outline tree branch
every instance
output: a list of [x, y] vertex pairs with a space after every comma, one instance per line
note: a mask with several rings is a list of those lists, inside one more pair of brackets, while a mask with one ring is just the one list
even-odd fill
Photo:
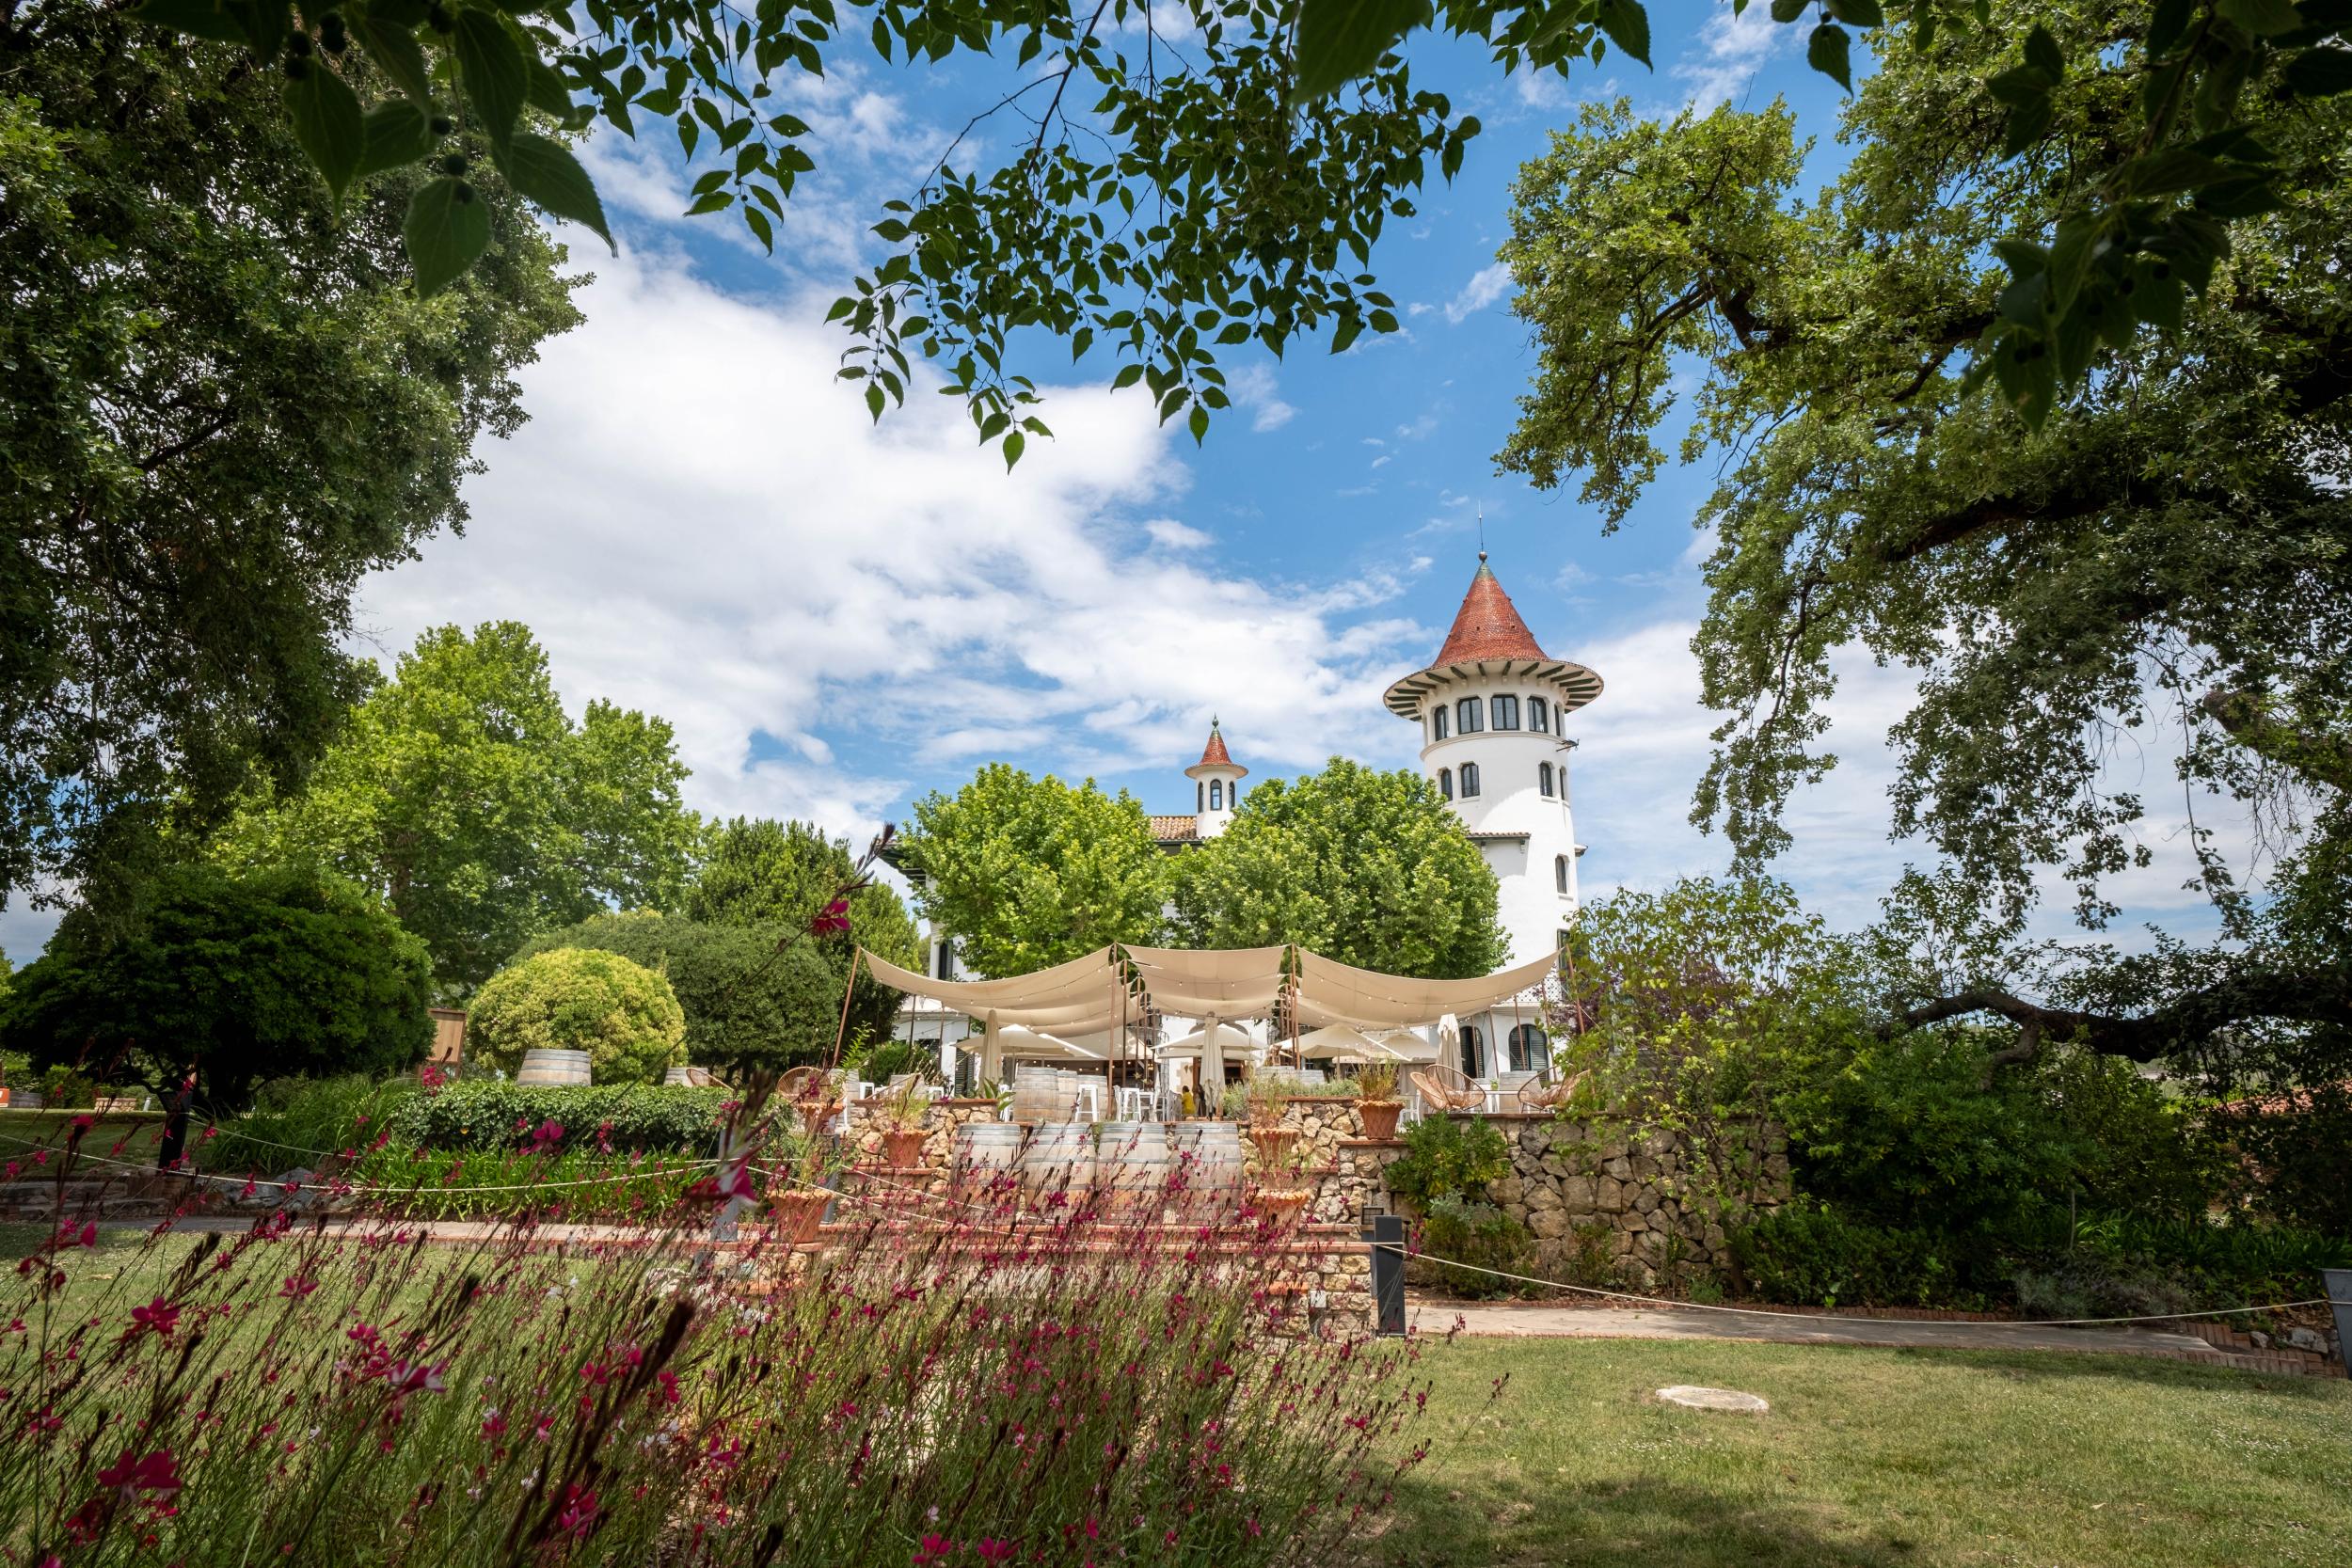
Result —
[[1993, 1056], [1993, 1066], [2032, 1060], [2045, 1038], [2074, 1039], [2097, 1053], [2145, 1064], [2199, 1042], [2234, 1024], [2259, 1020], [2352, 1025], [2352, 974], [2306, 974], [2250, 969], [2221, 982], [2174, 997], [2148, 1014], [2128, 1017], [2042, 1006], [1994, 987], [1971, 989], [1909, 1007], [1880, 1029], [1882, 1037], [1977, 1013], [1992, 1013], [2023, 1025], [2020, 1041]]

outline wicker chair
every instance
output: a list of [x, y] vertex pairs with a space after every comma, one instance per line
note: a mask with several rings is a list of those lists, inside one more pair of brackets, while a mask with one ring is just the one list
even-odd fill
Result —
[[1486, 1090], [1457, 1069], [1441, 1063], [1431, 1063], [1411, 1072], [1407, 1078], [1419, 1094], [1425, 1107], [1444, 1111], [1480, 1110], [1486, 1102]]
[[1546, 1112], [1554, 1110], [1569, 1101], [1587, 1076], [1584, 1072], [1566, 1072], [1555, 1063], [1517, 1086], [1516, 1099], [1522, 1111]]

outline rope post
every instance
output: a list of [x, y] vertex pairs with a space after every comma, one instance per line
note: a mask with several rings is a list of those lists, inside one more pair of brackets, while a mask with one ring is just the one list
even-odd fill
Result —
[[2352, 1269], [2324, 1269], [2320, 1271], [2324, 1290], [2323, 1294], [2328, 1299], [2336, 1329], [2338, 1355], [2347, 1368], [2347, 1375], [2352, 1375]]
[[1369, 1215], [1370, 1225], [1361, 1237], [1370, 1244], [1370, 1275], [1375, 1333], [1380, 1337], [1402, 1337], [1406, 1333], [1405, 1294], [1406, 1228], [1403, 1215], [1383, 1212]]

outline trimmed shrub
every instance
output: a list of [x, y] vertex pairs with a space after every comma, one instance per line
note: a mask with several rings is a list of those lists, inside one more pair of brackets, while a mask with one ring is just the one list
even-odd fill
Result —
[[494, 975], [477, 993], [468, 1012], [468, 1046], [479, 1060], [512, 1073], [529, 1049], [587, 1050], [595, 1078], [602, 1084], [657, 1083], [669, 1066], [686, 1062], [683, 1013], [666, 978], [617, 954], [583, 948], [560, 948], [532, 956]]
[[1762, 1216], [1729, 1234], [1733, 1258], [1750, 1291], [1765, 1301], [1832, 1307], [1837, 1305], [1984, 1307], [1983, 1295], [1964, 1289], [1961, 1250], [1953, 1238], [1926, 1230], [1877, 1226], [1850, 1219], [1828, 1206], [1800, 1202]]
[[360, 1149], [382, 1134], [401, 1106], [421, 1093], [414, 1078], [375, 1079], [364, 1074], [346, 1074], [320, 1079], [280, 1078], [258, 1085], [250, 1112], [215, 1124], [215, 1134], [199, 1146], [199, 1162], [207, 1168], [227, 1171], [279, 1172], [297, 1166], [315, 1166], [321, 1158]]
[[[389, 1123], [395, 1138], [420, 1149], [444, 1152], [507, 1151], [540, 1144], [560, 1151], [675, 1153], [690, 1156], [711, 1155], [729, 1091], [714, 1087], [625, 1085], [561, 1086], [469, 1080], [430, 1096], [419, 1095], [403, 1101]], [[562, 1132], [540, 1135], [551, 1124]]]

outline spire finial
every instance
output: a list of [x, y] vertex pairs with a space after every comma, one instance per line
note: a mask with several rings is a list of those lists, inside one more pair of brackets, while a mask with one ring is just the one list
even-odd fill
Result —
[[1477, 527], [1479, 546], [1478, 559], [1483, 567], [1488, 559], [1484, 538], [1483, 515], [1483, 500], [1477, 507]]
[[1218, 718], [1213, 713], [1212, 721], [1212, 727], [1213, 731], [1216, 730], [1221, 726]]

